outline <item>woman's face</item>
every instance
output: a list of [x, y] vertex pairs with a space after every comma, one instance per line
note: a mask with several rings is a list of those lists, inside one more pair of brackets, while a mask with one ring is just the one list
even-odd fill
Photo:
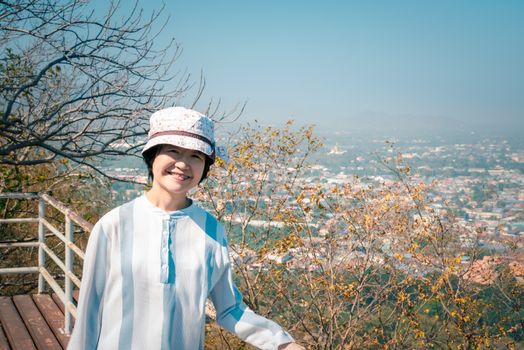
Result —
[[153, 186], [172, 195], [180, 195], [185, 197], [189, 191], [197, 186], [202, 178], [205, 164], [205, 156], [202, 152], [171, 145], [161, 145], [153, 161], [152, 168], [153, 176]]

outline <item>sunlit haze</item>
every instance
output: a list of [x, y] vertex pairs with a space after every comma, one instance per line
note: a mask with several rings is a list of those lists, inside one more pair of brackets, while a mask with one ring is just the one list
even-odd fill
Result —
[[[524, 15], [524, 1], [413, 1], [300, 1], [296, 0], [276, 1], [177, 1], [168, 1], [162, 14], [170, 17], [160, 40], [167, 40], [173, 36], [184, 50], [176, 68], [189, 71], [196, 80], [202, 70], [206, 81], [206, 89], [199, 107], [204, 108], [210, 100], [221, 100], [222, 109], [232, 108], [236, 103], [248, 102], [242, 121], [257, 119], [263, 123], [276, 124], [291, 118], [300, 123], [315, 123], [319, 131], [358, 130], [386, 133], [393, 131], [424, 132], [461, 130], [467, 132], [520, 133], [524, 128]], [[139, 5], [149, 11], [162, 6], [161, 0], [140, 0]]]

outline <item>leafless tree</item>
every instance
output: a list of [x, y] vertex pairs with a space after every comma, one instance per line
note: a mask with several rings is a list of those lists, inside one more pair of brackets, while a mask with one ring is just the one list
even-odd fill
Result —
[[66, 159], [73, 164], [86, 165], [100, 172], [97, 162], [109, 156], [136, 154], [145, 140], [150, 112], [164, 105], [172, 105], [192, 87], [189, 74], [183, 70], [174, 70], [173, 64], [182, 51], [173, 39], [166, 41], [159, 36], [167, 22], [160, 17], [161, 9], [147, 14], [135, 4], [130, 10], [125, 11], [119, 2], [110, 2], [104, 15], [86, 0], [0, 0], [0, 119], [0, 165], [34, 165]]

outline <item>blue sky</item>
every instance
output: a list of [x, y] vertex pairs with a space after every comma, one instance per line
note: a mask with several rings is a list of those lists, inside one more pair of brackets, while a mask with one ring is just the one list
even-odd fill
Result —
[[[524, 130], [524, 0], [498, 0], [389, 0], [343, 1], [251, 0], [237, 1], [171, 0], [166, 3], [165, 14], [171, 16], [163, 35], [173, 37], [183, 46], [183, 52], [177, 64], [180, 69], [187, 69], [197, 77], [202, 69], [207, 85], [201, 107], [211, 98], [222, 100], [222, 106], [227, 109], [242, 101], [248, 102], [242, 121], [257, 119], [264, 123], [280, 124], [291, 117], [299, 123], [313, 123], [326, 130], [413, 128], [464, 128], [468, 130]], [[158, 0], [140, 1], [147, 10], [162, 5]]]

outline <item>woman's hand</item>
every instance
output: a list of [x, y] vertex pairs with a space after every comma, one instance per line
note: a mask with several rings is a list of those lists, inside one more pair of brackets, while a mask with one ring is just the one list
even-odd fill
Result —
[[298, 344], [293, 342], [294, 343], [290, 343], [282, 344], [278, 347], [278, 350], [304, 350], [306, 349], [302, 346]]

